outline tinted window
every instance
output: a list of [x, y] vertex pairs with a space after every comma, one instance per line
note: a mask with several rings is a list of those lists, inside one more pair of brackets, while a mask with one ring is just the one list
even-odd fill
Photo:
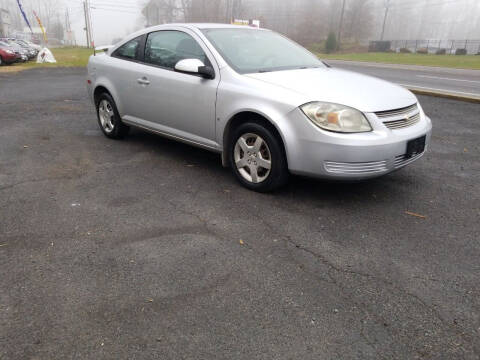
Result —
[[205, 54], [199, 44], [189, 35], [183, 32], [177, 31], [157, 31], [159, 32], [150, 33], [148, 36], [145, 48], [145, 62], [166, 68], [173, 69], [180, 60], [189, 59], [199, 59], [206, 65], [210, 64]]
[[117, 57], [129, 59], [135, 59], [137, 54], [137, 51], [140, 46], [142, 37], [140, 36], [126, 43], [116, 50], [112, 56]]
[[228, 63], [239, 73], [248, 73], [274, 71], [293, 69], [323, 67], [324, 66], [318, 58], [304, 48], [290, 40], [274, 32], [268, 31], [249, 29], [233, 29], [225, 28], [223, 29], [205, 29], [203, 32]]

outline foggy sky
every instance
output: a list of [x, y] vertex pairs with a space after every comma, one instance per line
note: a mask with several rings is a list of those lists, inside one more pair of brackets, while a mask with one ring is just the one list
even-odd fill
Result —
[[[121, 38], [143, 26], [144, 21], [141, 11], [147, 0], [90, 0], [91, 6], [95, 8], [91, 10], [93, 33], [96, 45], [107, 45], [117, 38]], [[84, 29], [85, 23], [83, 8], [83, 0], [64, 0], [64, 2], [74, 16], [71, 16], [72, 29], [75, 33], [75, 37], [78, 44], [86, 45], [86, 37]]]
[[[390, 40], [397, 39], [480, 39], [480, 0], [390, 0], [390, 8], [385, 33], [385, 38]], [[121, 38], [134, 31], [145, 26], [146, 22], [140, 11], [149, 0], [90, 0], [92, 6], [97, 9], [92, 9], [92, 17], [94, 36], [96, 45], [110, 44], [114, 38]], [[83, 9], [83, 0], [21, 0], [27, 8], [32, 10], [44, 6], [48, 3], [53, 4], [58, 11], [57, 19], [64, 21], [66, 8], [69, 12], [71, 24], [78, 44], [84, 46], [86, 42], [84, 29], [85, 23]], [[368, 3], [370, 28], [367, 39], [379, 39], [383, 22], [385, 10], [384, 4], [386, 0], [362, 0]], [[318, 22], [330, 22], [331, 26], [335, 26], [342, 0], [309, 0], [313, 2], [318, 1], [329, 5], [329, 9], [334, 9], [333, 13], [317, 14]], [[0, 7], [7, 7], [17, 13], [16, 0], [0, 0]], [[279, 5], [288, 2], [288, 6], [293, 5], [301, 0], [275, 0]], [[260, 3], [274, 0], [242, 0], [246, 3]], [[347, 0], [347, 6], [352, 0]]]

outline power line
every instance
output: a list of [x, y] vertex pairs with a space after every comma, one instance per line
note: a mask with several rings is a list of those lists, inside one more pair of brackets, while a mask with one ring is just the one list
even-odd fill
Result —
[[141, 12], [139, 11], [134, 11], [122, 9], [107, 8], [103, 7], [91, 6], [90, 8], [94, 10], [98, 10], [115, 12], [119, 12], [133, 14], [137, 14], [137, 15]]
[[96, 6], [103, 6], [115, 8], [119, 8], [134, 9], [141, 9], [137, 6], [127, 5], [110, 3], [101, 1], [103, 2], [95, 2], [91, 3], [91, 5]]
[[426, 0], [423, 4], [417, 3], [419, 2], [405, 3], [401, 3], [397, 5], [393, 5], [390, 7], [397, 9], [411, 9], [419, 7], [423, 5], [428, 5], [429, 7], [436, 6], [442, 6], [444, 5], [457, 3], [465, 1], [466, 0], [446, 0], [448, 1], [444, 1], [435, 3], [427, 3]]

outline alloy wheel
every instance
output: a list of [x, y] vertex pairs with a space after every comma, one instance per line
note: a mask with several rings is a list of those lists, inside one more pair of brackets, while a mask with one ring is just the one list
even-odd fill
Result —
[[99, 105], [99, 117], [101, 125], [105, 132], [110, 133], [114, 130], [114, 126], [115, 126], [113, 121], [114, 115], [114, 111], [112, 105], [106, 100], [102, 100]]
[[247, 181], [256, 184], [260, 183], [266, 180], [270, 174], [272, 166], [272, 159], [270, 150], [265, 140], [261, 137], [252, 133], [248, 133], [243, 135], [237, 140], [234, 151], [234, 159], [236, 168], [242, 177]]

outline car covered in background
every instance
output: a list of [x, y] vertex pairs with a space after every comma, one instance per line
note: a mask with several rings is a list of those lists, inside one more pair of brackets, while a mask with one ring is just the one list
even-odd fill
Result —
[[21, 44], [25, 44], [24, 45], [29, 47], [35, 50], [39, 51], [43, 48], [41, 46], [34, 43], [30, 41], [21, 39], [17, 39], [16, 41]]
[[0, 65], [9, 65], [18, 61], [21, 59], [21, 55], [13, 48], [8, 44], [4, 42], [0, 41]]
[[28, 52], [28, 56], [30, 60], [31, 59], [35, 58], [40, 50], [41, 49], [36, 49], [41, 47], [38, 46], [36, 44], [34, 48], [34, 46], [31, 46], [35, 44], [31, 44], [24, 40], [18, 39], [13, 39], [11, 40], [20, 46]]

